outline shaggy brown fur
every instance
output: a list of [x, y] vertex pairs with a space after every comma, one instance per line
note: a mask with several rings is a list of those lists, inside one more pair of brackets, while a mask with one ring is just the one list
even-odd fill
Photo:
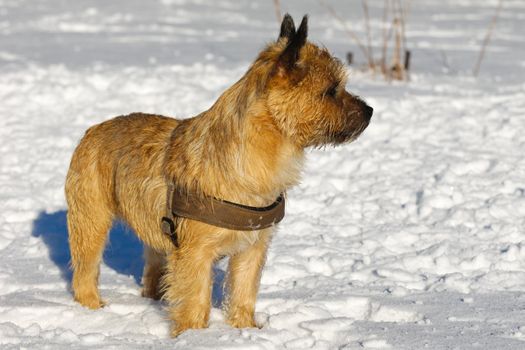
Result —
[[97, 287], [100, 261], [109, 230], [115, 218], [126, 221], [146, 245], [143, 296], [157, 299], [163, 295], [170, 305], [170, 318], [174, 321], [171, 335], [176, 336], [186, 329], [206, 327], [209, 319], [213, 264], [221, 256], [230, 256], [228, 275], [227, 320], [233, 327], [255, 327], [254, 308], [261, 273], [273, 229], [248, 232], [233, 231], [186, 219], [182, 219], [178, 229], [180, 248], [176, 249], [168, 237], [161, 233], [160, 221], [166, 210], [167, 183], [174, 180], [178, 187], [197, 193], [251, 206], [266, 206], [299, 181], [305, 147], [353, 141], [368, 125], [373, 110], [362, 101], [345, 91], [345, 71], [343, 65], [324, 49], [306, 41], [307, 21], [305, 16], [297, 32], [291, 18], [288, 14], [283, 21], [279, 38], [263, 50], [245, 75], [222, 95], [210, 109], [193, 118], [181, 120], [155, 115], [137, 113], [112, 119], [89, 129], [74, 152], [66, 182], [69, 238], [72, 260], [74, 298], [83, 305], [93, 309], [103, 306]]

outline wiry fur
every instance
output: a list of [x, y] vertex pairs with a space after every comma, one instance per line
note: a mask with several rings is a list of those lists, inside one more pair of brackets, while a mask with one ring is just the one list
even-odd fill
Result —
[[273, 202], [278, 195], [298, 183], [306, 147], [353, 141], [368, 124], [372, 111], [364, 102], [346, 92], [344, 67], [326, 51], [306, 41], [307, 30], [306, 16], [297, 31], [290, 16], [285, 16], [278, 40], [264, 49], [244, 76], [223, 94], [210, 109], [193, 118], [181, 120], [155, 115], [136, 113], [111, 119], [89, 129], [74, 152], [66, 182], [69, 238], [71, 250], [75, 300], [92, 309], [104, 306], [97, 288], [99, 265], [108, 231], [114, 219], [119, 218], [127, 222], [146, 245], [143, 295], [158, 299], [162, 294], [170, 304], [170, 317], [174, 322], [172, 334], [176, 336], [185, 329], [206, 327], [209, 315], [212, 283], [212, 265], [220, 256], [231, 256], [228, 274], [227, 320], [234, 327], [255, 327], [254, 308], [261, 272], [273, 229], [248, 232], [227, 230], [191, 220], [182, 220], [178, 229], [180, 248], [176, 249], [170, 239], [160, 232], [160, 221], [166, 210], [167, 183], [172, 180], [183, 190], [252, 206], [266, 206]]

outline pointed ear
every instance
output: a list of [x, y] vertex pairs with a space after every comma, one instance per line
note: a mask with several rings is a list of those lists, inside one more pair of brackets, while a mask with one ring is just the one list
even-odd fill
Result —
[[287, 70], [291, 70], [294, 66], [299, 58], [299, 54], [301, 49], [306, 43], [307, 35], [308, 28], [307, 27], [308, 16], [306, 14], [302, 20], [300, 26], [294, 36], [289, 40], [288, 44], [279, 58], [278, 64], [282, 66]]
[[293, 20], [291, 16], [287, 13], [286, 13], [281, 24], [280, 34], [279, 35], [278, 40], [282, 38], [286, 38], [289, 40], [291, 40], [295, 34], [295, 25]]

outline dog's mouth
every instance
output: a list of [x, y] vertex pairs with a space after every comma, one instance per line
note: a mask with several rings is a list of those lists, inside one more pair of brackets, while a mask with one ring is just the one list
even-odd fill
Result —
[[346, 126], [341, 130], [336, 130], [329, 132], [328, 138], [330, 139], [329, 143], [332, 143], [336, 145], [344, 143], [349, 143], [355, 141], [362, 133], [366, 129], [370, 122], [371, 118], [373, 114], [373, 108], [371, 107], [363, 101], [357, 98], [358, 104], [358, 108], [351, 110], [351, 111], [347, 118], [348, 122]]
[[347, 130], [339, 131], [331, 133], [328, 137], [330, 140], [329, 142], [337, 145], [345, 143], [349, 143], [355, 141], [362, 133], [366, 129], [369, 124], [369, 121], [363, 121], [360, 125], [356, 127], [348, 128]]
[[361, 102], [361, 108], [352, 110], [348, 116], [342, 121], [330, 125], [326, 128], [319, 128], [321, 132], [308, 144], [308, 146], [321, 147], [325, 145], [333, 145], [335, 146], [355, 141], [363, 132], [368, 127], [373, 113], [373, 109], [363, 102]]

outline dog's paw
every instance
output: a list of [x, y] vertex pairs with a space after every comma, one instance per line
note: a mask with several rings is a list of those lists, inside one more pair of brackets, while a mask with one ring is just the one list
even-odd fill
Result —
[[141, 292], [141, 296], [146, 298], [150, 298], [156, 300], [160, 300], [162, 297], [162, 293], [158, 292], [156, 289], [154, 290], [143, 288]]
[[234, 320], [228, 320], [228, 324], [235, 328], [260, 328], [253, 319], [249, 319], [243, 320], [236, 319]]
[[234, 328], [257, 328], [258, 326], [255, 321], [253, 312], [249, 312], [249, 311], [243, 308], [239, 308], [234, 311], [230, 311], [227, 322]]
[[106, 302], [101, 299], [98, 297], [88, 296], [90, 297], [80, 297], [78, 296], [74, 299], [78, 302], [83, 306], [87, 308], [95, 310], [103, 307], [106, 306]]
[[177, 337], [182, 333], [188, 329], [188, 328], [177, 327], [173, 327], [171, 330], [170, 334], [172, 338], [176, 338]]

